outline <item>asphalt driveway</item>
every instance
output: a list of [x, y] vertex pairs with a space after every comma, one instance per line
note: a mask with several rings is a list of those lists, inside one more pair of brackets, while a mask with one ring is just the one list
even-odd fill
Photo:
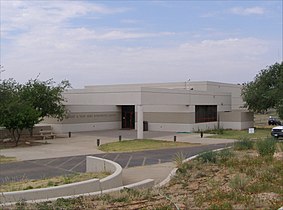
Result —
[[[0, 183], [9, 182], [18, 180], [29, 179], [39, 179], [63, 175], [71, 174], [77, 172], [85, 172], [86, 168], [86, 155], [79, 155], [77, 156], [72, 156], [51, 158], [43, 159], [31, 160], [9, 163], [4, 164], [0, 164]], [[156, 150], [152, 150], [136, 152], [118, 153], [90, 154], [97, 157], [100, 157], [114, 161], [118, 163], [125, 169], [138, 166], [145, 166], [165, 163], [173, 161], [174, 157], [177, 153], [182, 153], [187, 158], [197, 154], [201, 152], [225, 147], [230, 145], [228, 144], [212, 144], [208, 145], [204, 145], [192, 147]]]

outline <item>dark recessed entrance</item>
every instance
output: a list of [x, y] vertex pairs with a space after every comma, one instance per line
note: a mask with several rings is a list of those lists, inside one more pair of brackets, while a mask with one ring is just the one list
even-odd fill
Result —
[[124, 105], [126, 106], [122, 106], [122, 129], [135, 129], [135, 106], [133, 105]]

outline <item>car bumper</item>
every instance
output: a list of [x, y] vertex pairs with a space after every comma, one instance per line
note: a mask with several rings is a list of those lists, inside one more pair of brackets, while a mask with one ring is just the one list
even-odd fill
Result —
[[271, 132], [271, 135], [275, 137], [283, 137], [283, 133]]

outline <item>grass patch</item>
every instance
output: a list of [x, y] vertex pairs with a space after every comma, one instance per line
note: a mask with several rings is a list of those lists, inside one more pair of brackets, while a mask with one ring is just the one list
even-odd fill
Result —
[[145, 139], [139, 140], [135, 139], [137, 140], [129, 140], [104, 144], [100, 146], [99, 147], [100, 150], [107, 152], [121, 152], [140, 151], [147, 150], [160, 149], [171, 148], [182, 147], [186, 147], [199, 145], [200, 144], [195, 144], [180, 142], [173, 142], [158, 140]]
[[5, 192], [16, 191], [34, 189], [50, 187], [56, 186], [83, 181], [96, 178], [101, 179], [111, 174], [107, 172], [95, 173], [89, 172], [91, 173], [78, 173], [66, 176], [61, 176], [49, 178], [38, 180], [25, 180], [13, 182], [4, 183], [0, 185], [0, 192]]
[[0, 164], [5, 163], [12, 162], [16, 161], [16, 158], [14, 157], [8, 157], [1, 155], [0, 156]]
[[276, 126], [272, 125], [268, 125], [268, 120], [269, 116], [272, 116], [277, 117], [275, 111], [272, 111], [267, 114], [256, 114], [255, 113], [254, 118], [255, 134], [250, 134], [248, 133], [248, 129], [242, 130], [232, 130], [226, 129], [228, 130], [222, 129], [218, 129], [205, 131], [205, 133], [214, 134], [216, 134], [211, 136], [207, 136], [207, 138], [231, 139], [243, 140], [244, 139], [252, 139], [256, 140], [263, 139], [269, 137], [271, 137], [271, 129]]
[[[256, 128], [254, 134], [250, 134], [249, 135], [248, 130], [223, 130], [223, 133], [221, 134], [217, 134], [212, 136], [208, 136], [208, 138], [212, 138], [229, 139], [235, 139], [240, 140], [244, 138], [256, 139], [260, 139], [268, 137], [272, 136], [271, 135], [271, 129], [269, 128]], [[207, 133], [211, 133], [209, 130]]]

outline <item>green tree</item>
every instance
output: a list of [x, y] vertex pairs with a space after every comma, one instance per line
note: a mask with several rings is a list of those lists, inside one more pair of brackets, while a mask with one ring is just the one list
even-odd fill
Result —
[[41, 121], [46, 117], [51, 117], [58, 118], [60, 121], [65, 116], [66, 112], [65, 106], [63, 104], [64, 99], [62, 94], [64, 90], [70, 86], [69, 81], [63, 81], [58, 85], [55, 86], [55, 82], [51, 79], [46, 81], [40, 81], [37, 79], [28, 81], [26, 84], [22, 85], [18, 84], [14, 79], [8, 79], [10, 80], [5, 80], [0, 83], [0, 126], [6, 127], [10, 132], [12, 137], [15, 141], [17, 146], [21, 133], [23, 129], [28, 129], [31, 131], [35, 124], [39, 123]]
[[31, 104], [25, 103], [15, 98], [11, 100], [9, 104], [2, 109], [1, 109], [0, 113], [4, 116], [1, 120], [1, 125], [7, 128], [9, 131], [17, 146], [20, 139], [21, 134], [24, 128], [28, 128], [34, 126], [35, 123], [39, 117], [39, 112], [32, 107]]
[[53, 117], [62, 120], [66, 114], [66, 110], [64, 104], [63, 105], [64, 99], [62, 94], [65, 89], [70, 87], [69, 81], [65, 80], [55, 86], [55, 82], [51, 79], [46, 81], [40, 81], [37, 79], [33, 80], [30, 80], [23, 86], [21, 96], [22, 100], [29, 101], [36, 110], [40, 111], [40, 117], [37, 122], [43, 121], [44, 117]]
[[31, 104], [26, 101], [21, 100], [20, 94], [22, 90], [22, 86], [18, 84], [15, 80], [9, 79], [11, 80], [3, 81], [0, 85], [0, 125], [6, 127], [9, 131], [17, 146], [23, 129], [28, 127], [33, 126], [39, 117], [39, 112], [33, 108]]
[[283, 62], [280, 63], [282, 64], [276, 63], [273, 65], [269, 66], [265, 69], [261, 70], [256, 76], [254, 80], [248, 83], [244, 84], [242, 91], [242, 97], [245, 102], [245, 106], [250, 110], [257, 112], [261, 112], [265, 111], [270, 108], [275, 108], [280, 118], [283, 119]]

